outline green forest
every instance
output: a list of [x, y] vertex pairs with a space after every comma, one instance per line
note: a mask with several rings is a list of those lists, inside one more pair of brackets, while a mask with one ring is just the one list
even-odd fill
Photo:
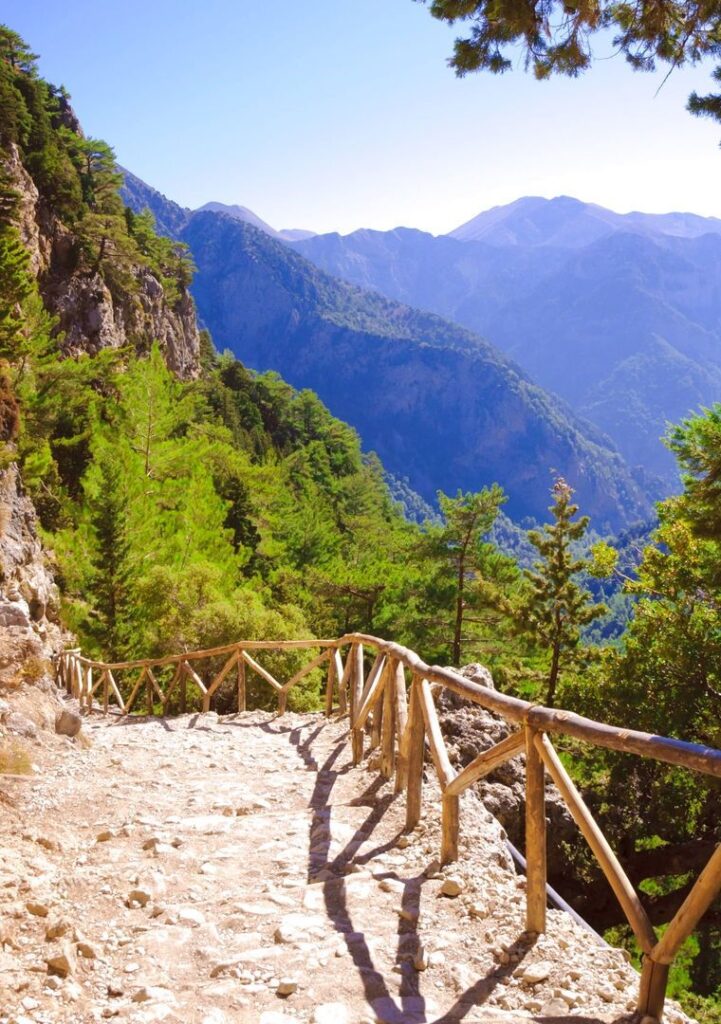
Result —
[[[275, 373], [256, 374], [231, 355], [218, 353], [204, 331], [197, 375], [181, 380], [169, 370], [156, 338], [140, 336], [132, 347], [68, 354], [19, 230], [19, 195], [10, 168], [17, 152], [46, 206], [73, 236], [72, 274], [100, 274], [113, 295], [134, 296], [141, 287], [138, 267], [156, 276], [170, 308], [186, 295], [193, 265], [183, 247], [155, 235], [151, 214], [133, 215], [120, 201], [114, 155], [107, 143], [80, 135], [65, 93], [39, 78], [33, 54], [16, 34], [3, 27], [0, 43], [0, 472], [17, 461], [62, 593], [62, 619], [87, 654], [113, 660], [186, 651], [239, 640], [334, 637], [355, 629], [387, 637], [415, 649], [426, 661], [459, 665], [481, 660], [505, 692], [655, 733], [721, 747], [721, 406], [705, 410], [670, 430], [667, 440], [683, 474], [683, 492], [658, 504], [656, 529], [617, 543], [595, 537], [566, 480], [549, 478], [549, 520], [526, 533], [499, 517], [506, 497], [495, 483], [475, 493], [438, 494], [438, 510], [419, 524], [390, 493], [379, 458], [363, 450], [355, 430], [333, 417], [313, 392], [294, 390]], [[568, 744], [563, 753], [630, 877], [640, 888], [654, 924], [664, 927], [719, 839], [720, 793], [718, 781], [639, 759]], [[708, 914], [674, 969], [670, 989], [699, 1020], [721, 1022], [721, 919], [718, 906]], [[580, 843], [565, 851], [568, 890], [586, 917], [618, 942], [633, 945], [593, 861]], [[319, 677], [290, 692], [295, 711], [319, 708]], [[416, 497], [399, 483], [395, 492], [413, 507]]]

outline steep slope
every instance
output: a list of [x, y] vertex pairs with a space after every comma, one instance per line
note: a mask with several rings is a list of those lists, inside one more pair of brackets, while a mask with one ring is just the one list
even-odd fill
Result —
[[716, 400], [721, 393], [721, 237], [718, 220], [682, 214], [656, 216], [637, 214], [621, 215], [574, 201], [527, 199], [480, 215], [473, 230], [439, 238], [407, 229], [384, 232], [359, 231], [348, 236], [324, 235], [293, 245], [321, 268], [363, 287], [372, 287], [398, 300], [423, 306], [489, 337], [545, 387], [561, 395], [579, 413], [608, 433], [626, 459], [664, 477], [666, 487], [675, 485], [675, 466], [660, 440], [666, 424]]
[[287, 241], [298, 241], [315, 236], [315, 232], [303, 229], [286, 229], [276, 230], [251, 210], [246, 207], [235, 204], [225, 204], [215, 201], [204, 204], [197, 212], [209, 211], [223, 213], [236, 219], [251, 224], [275, 238]]
[[[482, 339], [450, 323], [338, 282], [269, 236], [240, 221], [210, 211], [187, 214], [179, 236], [189, 245], [198, 269], [193, 289], [199, 311], [219, 346], [229, 348], [252, 368], [277, 370], [295, 386], [314, 388], [332, 411], [358, 429], [366, 446], [376, 450], [391, 474], [408, 477], [412, 488], [431, 501], [437, 490], [474, 489], [498, 479], [510, 494], [509, 511], [517, 516], [545, 516], [551, 469], [563, 473], [575, 486], [584, 508], [603, 526], [616, 527], [644, 513], [648, 504], [618, 455], [609, 449], [603, 436], [588, 429]], [[159, 224], [178, 218], [178, 208], [168, 211], [161, 196], [131, 182], [125, 196], [137, 208], [145, 203], [160, 214]]]

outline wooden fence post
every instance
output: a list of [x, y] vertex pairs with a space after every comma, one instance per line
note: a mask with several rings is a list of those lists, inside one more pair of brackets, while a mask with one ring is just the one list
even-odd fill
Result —
[[[395, 748], [396, 732], [396, 705], [395, 680], [397, 661], [390, 658], [384, 669], [385, 679], [382, 702], [381, 737], [381, 755], [380, 770], [384, 778], [391, 779], [394, 773], [396, 764], [396, 752]], [[381, 701], [375, 707], [381, 708]]]
[[[332, 653], [328, 660], [325, 696], [325, 717], [331, 717], [333, 710], [333, 698], [335, 679], [335, 662]], [[340, 686], [340, 680], [338, 680], [338, 686]]]
[[382, 691], [380, 697], [373, 710], [369, 724], [370, 732], [370, 751], [375, 750], [380, 746], [381, 740], [384, 709], [385, 691], [384, 683], [382, 681], [381, 685]]
[[638, 1012], [641, 1017], [648, 1016], [660, 1020], [663, 1013], [670, 965], [657, 962], [647, 955], [643, 955]]
[[406, 730], [408, 719], [408, 706], [406, 690], [405, 672], [402, 664], [399, 660], [396, 664], [394, 676], [392, 682], [395, 705], [395, 717], [398, 748], [396, 763], [396, 770], [395, 793], [401, 793], [407, 787], [407, 754], [406, 743], [407, 739]]
[[418, 823], [421, 815], [425, 733], [425, 724], [419, 694], [420, 678], [415, 675], [411, 686], [406, 748], [407, 752], [407, 785], [406, 830], [410, 832]]
[[525, 837], [527, 872], [526, 896], [527, 900], [526, 917], [526, 928], [528, 932], [541, 933], [546, 930], [546, 832], [545, 809], [545, 778], [544, 765], [534, 742], [537, 731], [527, 724], [525, 728], [526, 746], [526, 820]]
[[442, 815], [441, 862], [443, 866], [458, 860], [459, 854], [459, 833], [460, 829], [459, 810], [459, 796], [444, 793], [442, 795]]
[[353, 764], [358, 765], [362, 759], [364, 750], [363, 730], [355, 727], [356, 718], [360, 708], [364, 680], [363, 655], [363, 644], [354, 644], [349, 655], [353, 660], [351, 678], [351, 704], [352, 748]]
[[187, 714], [187, 675], [185, 663], [183, 662], [181, 667], [180, 688], [179, 710], [180, 714]]
[[237, 664], [237, 693], [238, 713], [246, 712], [246, 680], [245, 663], [242, 657], [242, 651], [239, 650]]

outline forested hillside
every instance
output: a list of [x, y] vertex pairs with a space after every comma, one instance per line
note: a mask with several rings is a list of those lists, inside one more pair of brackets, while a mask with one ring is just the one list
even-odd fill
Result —
[[448, 317], [485, 336], [517, 362], [539, 384], [562, 397], [579, 414], [610, 436], [629, 464], [663, 478], [664, 489], [679, 486], [672, 458], [660, 440], [666, 425], [715, 400], [721, 392], [721, 297], [717, 284], [721, 271], [721, 234], [718, 220], [680, 214], [623, 216], [564, 196], [553, 200], [529, 198], [484, 213], [445, 237], [401, 228], [391, 232], [359, 231], [345, 237], [333, 234], [301, 240], [293, 246], [326, 271], [358, 285]]
[[317, 270], [311, 263], [251, 224], [213, 211], [185, 212], [185, 224], [179, 228], [184, 211], [126, 172], [124, 196], [135, 210], [151, 207], [163, 229], [187, 243], [198, 268], [193, 287], [200, 315], [220, 347], [228, 348], [255, 370], [275, 369], [296, 386], [313, 388], [334, 413], [353, 425], [394, 476], [408, 477], [411, 486], [427, 501], [434, 501], [436, 490], [474, 490], [499, 480], [508, 495], [507, 511], [515, 518], [544, 516], [553, 470], [567, 477], [602, 531], [615, 530], [648, 515], [649, 498], [604, 435], [575, 417], [565, 405], [539, 388], [514, 364], [477, 335], [439, 318], [350, 286]]

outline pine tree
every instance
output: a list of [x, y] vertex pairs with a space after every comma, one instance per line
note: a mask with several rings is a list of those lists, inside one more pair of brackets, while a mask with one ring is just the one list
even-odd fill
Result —
[[561, 670], [578, 661], [582, 627], [607, 612], [605, 606], [593, 603], [590, 593], [573, 578], [589, 567], [589, 561], [573, 556], [572, 544], [582, 539], [588, 529], [589, 519], [586, 515], [573, 521], [579, 507], [572, 503], [573, 490], [562, 478], [558, 478], [552, 488], [553, 503], [549, 508], [555, 522], [543, 526], [542, 531], [529, 531], [528, 538], [541, 556], [532, 569], [524, 571], [529, 587], [518, 608], [518, 630], [548, 651], [550, 662], [545, 681], [546, 691], [545, 704], [553, 706]]
[[496, 521], [501, 504], [507, 499], [499, 485], [495, 484], [476, 493], [457, 493], [455, 499], [438, 492], [439, 505], [445, 521], [443, 526], [428, 530], [428, 547], [440, 571], [437, 579], [438, 597], [445, 606], [452, 604], [452, 621], [451, 658], [454, 665], [460, 664], [464, 639], [464, 626], [469, 610], [480, 607], [482, 590], [480, 585], [490, 564], [489, 559], [496, 550], [483, 539]]

